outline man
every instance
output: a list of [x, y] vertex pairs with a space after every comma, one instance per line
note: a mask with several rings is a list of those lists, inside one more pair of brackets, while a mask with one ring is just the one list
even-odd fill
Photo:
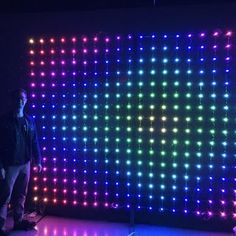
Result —
[[28, 230], [33, 228], [37, 224], [34, 222], [23, 220], [24, 210], [24, 206], [27, 193], [30, 174], [30, 164], [33, 159], [37, 171], [41, 172], [42, 168], [41, 163], [41, 157], [34, 120], [23, 111], [27, 102], [27, 92], [23, 89], [17, 89], [11, 92], [11, 111], [0, 118], [0, 236], [4, 236], [8, 234], [4, 230], [4, 226], [7, 215], [7, 208], [10, 201], [14, 186], [14, 201], [12, 201], [13, 208], [14, 230]]

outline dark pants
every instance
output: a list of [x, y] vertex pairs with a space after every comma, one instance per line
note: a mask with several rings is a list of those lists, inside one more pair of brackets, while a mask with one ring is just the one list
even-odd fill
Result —
[[5, 222], [7, 215], [7, 208], [9, 203], [11, 199], [12, 192], [14, 186], [14, 199], [12, 203], [13, 205], [13, 213], [14, 223], [16, 224], [21, 221], [22, 221], [24, 213], [24, 206], [27, 193], [30, 175], [30, 162], [25, 163], [27, 164], [16, 166], [10, 166], [5, 168], [6, 174], [5, 179], [1, 180], [0, 187], [0, 229], [2, 229], [5, 223]]

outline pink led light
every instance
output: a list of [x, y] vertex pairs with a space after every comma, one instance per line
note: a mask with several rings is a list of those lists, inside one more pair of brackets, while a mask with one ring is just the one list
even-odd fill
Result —
[[94, 53], [98, 53], [98, 49], [94, 49]]
[[205, 36], [205, 33], [201, 33], [200, 36], [203, 37]]
[[107, 203], [105, 203], [104, 206], [107, 207], [110, 205]]
[[76, 54], [77, 50], [76, 52], [76, 49], [72, 49], [72, 53], [75, 54]]
[[117, 40], [120, 40], [120, 36], [117, 36]]
[[74, 60], [73, 59], [72, 64], [76, 65], [74, 64], [76, 64], [78, 63]]
[[31, 87], [35, 87], [36, 86], [35, 83], [31, 83]]
[[83, 42], [87, 42], [88, 41], [87, 37], [85, 37], [81, 40], [83, 40]]
[[41, 87], [45, 87], [45, 84], [43, 83], [41, 83]]
[[61, 42], [64, 43], [65, 43], [65, 38], [61, 38]]
[[32, 50], [31, 50], [28, 52], [32, 55], [34, 55], [36, 53]]
[[77, 190], [73, 190], [73, 194], [76, 195], [77, 194]]
[[55, 50], [53, 49], [51, 49], [50, 52], [51, 54], [55, 54]]
[[99, 38], [95, 37], [92, 39], [96, 42], [99, 40], [97, 39]]
[[40, 61], [40, 65], [43, 65], [41, 66], [45, 65], [45, 62], [44, 61]]
[[231, 44], [227, 44], [226, 47], [226, 48], [230, 48], [231, 46]]
[[55, 65], [55, 61], [51, 61], [51, 65]]
[[213, 36], [216, 36], [214, 37], [219, 36], [219, 32], [214, 32]]
[[208, 215], [211, 216], [214, 214], [210, 211], [208, 211]]
[[87, 65], [87, 61], [84, 61], [83, 64], [86, 65]]
[[89, 51], [87, 49], [83, 49], [83, 53], [87, 53]]
[[61, 54], [65, 54], [65, 50], [63, 49], [61, 49]]
[[85, 206], [88, 206], [88, 203], [87, 202], [83, 202], [84, 207]]
[[93, 203], [94, 207], [97, 207], [99, 205], [97, 204], [99, 203], [95, 202]]
[[65, 61], [64, 60], [60, 62], [62, 63], [60, 64], [65, 65]]
[[44, 43], [44, 39], [40, 39], [39, 41], [42, 45]]
[[40, 54], [43, 55], [45, 54], [45, 51], [44, 50], [40, 50]]
[[34, 60], [33, 62], [32, 60], [30, 63], [31, 66], [34, 66], [35, 64]]
[[226, 213], [225, 212], [221, 212], [220, 215], [222, 217], [226, 217]]
[[35, 76], [35, 73], [33, 72], [30, 73], [31, 76]]
[[111, 40], [109, 38], [105, 38], [105, 42], [109, 42]]
[[72, 40], [72, 42], [76, 42], [77, 41], [76, 37], [73, 37]]
[[230, 36], [228, 37], [232, 36], [232, 31], [228, 31], [226, 34], [226, 36]]
[[65, 198], [63, 201], [63, 204], [67, 204], [67, 200]]
[[73, 205], [77, 205], [77, 201], [74, 200], [73, 203]]

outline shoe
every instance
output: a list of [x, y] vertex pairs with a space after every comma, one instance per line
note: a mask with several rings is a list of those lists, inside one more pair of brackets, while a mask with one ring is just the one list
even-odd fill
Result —
[[8, 236], [9, 235], [7, 231], [0, 229], [0, 236]]
[[35, 225], [36, 227], [36, 222], [32, 222], [27, 220], [22, 220], [22, 221], [14, 225], [13, 230], [30, 230], [34, 229]]

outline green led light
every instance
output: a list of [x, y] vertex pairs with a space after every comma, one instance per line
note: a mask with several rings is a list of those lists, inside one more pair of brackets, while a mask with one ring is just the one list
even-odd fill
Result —
[[143, 163], [140, 159], [137, 163], [138, 165], [142, 165]]
[[127, 132], [131, 132], [132, 130], [132, 128], [131, 127], [127, 127], [127, 130], [126, 128]]
[[189, 140], [185, 140], [185, 145], [190, 145], [190, 141]]
[[197, 145], [200, 146], [202, 146], [202, 142], [201, 141], [197, 141]]
[[149, 150], [149, 155], [154, 155], [154, 151], [153, 150]]
[[156, 97], [155, 96], [155, 93], [151, 93], [150, 96], [152, 98]]
[[131, 143], [131, 138], [127, 138], [126, 141], [126, 142]]
[[149, 162], [149, 166], [154, 166], [154, 163], [153, 162]]
[[161, 155], [164, 156], [166, 155], [166, 152], [165, 151], [161, 151]]

